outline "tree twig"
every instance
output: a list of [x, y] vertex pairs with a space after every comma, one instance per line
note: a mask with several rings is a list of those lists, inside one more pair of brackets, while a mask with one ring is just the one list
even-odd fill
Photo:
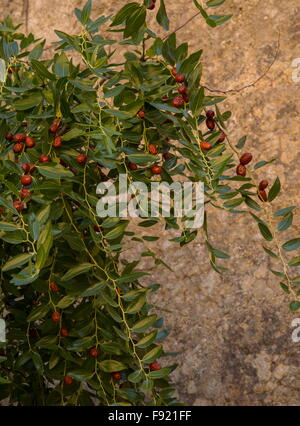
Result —
[[25, 16], [25, 27], [26, 33], [28, 33], [29, 19], [29, 0], [23, 0], [23, 16]]
[[221, 90], [217, 89], [213, 89], [205, 85], [203, 87], [209, 91], [212, 92], [225, 94], [230, 93], [237, 93], [242, 91], [248, 88], [253, 87], [268, 74], [271, 68], [272, 68], [276, 61], [278, 57], [280, 49], [280, 30], [278, 33], [277, 47], [276, 50], [274, 57], [272, 61], [263, 74], [258, 77], [255, 81], [248, 84], [242, 87], [237, 89]]
[[172, 32], [168, 34], [164, 37], [161, 39], [164, 40], [168, 38], [168, 37], [174, 33], [175, 33], [180, 30], [193, 20], [195, 18], [200, 15], [200, 12], [197, 13], [190, 18], [183, 24], [176, 28]]

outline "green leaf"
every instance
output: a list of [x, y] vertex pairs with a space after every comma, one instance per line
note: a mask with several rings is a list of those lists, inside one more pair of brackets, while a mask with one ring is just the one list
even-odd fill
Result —
[[103, 290], [106, 286], [108, 284], [104, 281], [102, 281], [96, 283], [87, 289], [82, 293], [78, 296], [81, 297], [88, 297], [96, 295], [98, 295], [102, 289]]
[[285, 276], [283, 272], [272, 270], [274, 269], [270, 269], [270, 270], [275, 276], [284, 277]]
[[138, 312], [142, 309], [146, 302], [146, 296], [147, 295], [143, 294], [137, 300], [133, 302], [127, 307], [126, 312], [128, 314], [133, 314]]
[[6, 262], [2, 268], [2, 271], [5, 272], [9, 271], [9, 270], [17, 268], [23, 265], [29, 261], [32, 258], [33, 254], [31, 253], [25, 253], [18, 255]]
[[289, 308], [290, 306], [290, 310], [293, 312], [297, 312], [295, 311], [299, 310], [300, 306], [300, 302], [298, 301], [293, 301], [292, 303], [291, 301]]
[[248, 196], [246, 196], [244, 200], [247, 205], [251, 208], [257, 211], [260, 211], [261, 209], [261, 208], [258, 203]]
[[225, 259], [229, 259], [230, 257], [230, 255], [223, 251], [218, 249], [213, 248], [212, 251], [213, 254], [218, 258]]
[[270, 256], [274, 258], [278, 258], [278, 255], [277, 255], [272, 251], [264, 246], [263, 247], [264, 251]]
[[129, 161], [140, 165], [144, 165], [150, 162], [152, 163], [156, 161], [157, 161], [157, 156], [145, 153], [139, 153], [137, 154], [132, 154], [128, 155], [128, 157]]
[[264, 223], [258, 223], [258, 226], [260, 231], [262, 235], [267, 241], [271, 241], [273, 240], [273, 236], [267, 225]]
[[76, 371], [71, 371], [67, 373], [67, 375], [72, 377], [77, 381], [81, 382], [89, 380], [93, 375], [94, 374], [93, 372], [89, 372], [85, 370], [74, 370]]
[[270, 202], [274, 200], [277, 196], [279, 193], [281, 188], [281, 184], [279, 178], [277, 177], [274, 183], [269, 192], [268, 197], [268, 201]]
[[289, 266], [295, 266], [293, 267], [300, 266], [300, 256], [296, 256], [298, 257], [295, 257], [290, 261], [288, 263]]
[[51, 208], [50, 203], [43, 208], [36, 214], [36, 221], [40, 224], [38, 225], [42, 225], [48, 220], [50, 213]]
[[298, 249], [300, 246], [300, 238], [296, 238], [288, 241], [282, 245], [282, 248], [287, 251], [292, 251]]
[[137, 370], [130, 374], [129, 374], [127, 378], [130, 382], [134, 383], [138, 383], [143, 379], [145, 375], [143, 370]]
[[194, 89], [190, 104], [191, 111], [193, 112], [194, 116], [198, 116], [202, 109], [203, 109], [204, 89], [203, 87], [202, 87], [198, 89]]
[[47, 178], [52, 179], [66, 178], [73, 177], [73, 173], [69, 170], [60, 165], [52, 166], [40, 166], [40, 165], [37, 167], [40, 174]]
[[78, 128], [73, 128], [62, 136], [63, 141], [68, 141], [76, 138], [85, 134], [86, 133], [82, 130]]
[[162, 368], [161, 370], [155, 371], [151, 371], [148, 375], [149, 378], [152, 379], [160, 379], [166, 376], [172, 372], [174, 368], [166, 367], [168, 368]]
[[221, 5], [227, 0], [210, 0], [206, 2], [206, 5], [209, 7], [216, 7]]
[[176, 64], [175, 63], [176, 45], [176, 33], [172, 33], [164, 42], [162, 46], [162, 54], [165, 59], [172, 65]]
[[276, 160], [277, 159], [273, 159], [269, 161], [260, 161], [254, 165], [254, 170], [255, 170], [264, 166], [270, 164]]
[[45, 41], [42, 41], [42, 42], [35, 46], [31, 51], [28, 56], [28, 58], [29, 60], [36, 59], [36, 60], [40, 58], [41, 57], [43, 53], [43, 49], [44, 47]]
[[135, 2], [131, 2], [133, 3], [130, 3], [121, 8], [119, 11], [115, 16], [110, 26], [117, 26], [121, 24], [131, 15], [137, 10], [140, 8], [140, 7], [139, 3]]
[[71, 36], [61, 31], [55, 30], [54, 31], [59, 38], [63, 40], [65, 43], [74, 49], [78, 51], [80, 51], [80, 46], [78, 40], [75, 36]]
[[289, 213], [288, 213], [282, 221], [280, 221], [277, 227], [278, 231], [284, 231], [289, 228], [292, 224], [293, 220], [293, 213], [291, 212]]
[[0, 222], [0, 230], [3, 231], [10, 232], [18, 230], [19, 228], [16, 224], [12, 223], [4, 222]]
[[142, 271], [140, 272], [135, 272], [128, 274], [126, 274], [117, 279], [117, 282], [118, 284], [131, 283], [136, 280], [137, 280], [142, 277], [149, 274], [145, 273], [147, 272], [142, 272]]
[[42, 375], [44, 371], [44, 364], [42, 359], [39, 353], [35, 352], [32, 352], [31, 355], [32, 360], [35, 367], [37, 371], [40, 375]]
[[147, 391], [152, 390], [154, 385], [154, 381], [150, 379], [146, 379], [142, 384], [142, 388]]
[[55, 58], [53, 67], [53, 71], [55, 72], [58, 77], [63, 78], [69, 75], [70, 71], [70, 66], [69, 61], [67, 57], [63, 51], [60, 55], [56, 55]]
[[236, 148], [241, 149], [243, 148], [246, 142], [247, 138], [247, 136], [243, 136], [243, 137], [239, 139], [238, 143], [236, 144]]
[[109, 115], [111, 115], [120, 119], [126, 119], [124, 120], [131, 118], [133, 114], [131, 113], [125, 112], [127, 111], [122, 111], [114, 109], [105, 109], [104, 112]]
[[126, 22], [126, 26], [124, 32], [124, 38], [126, 38], [134, 35], [138, 33], [139, 29], [145, 24], [146, 16], [146, 10], [144, 6], [138, 6], [140, 7], [127, 17]]
[[157, 315], [155, 314], [153, 315], [151, 315], [139, 321], [133, 325], [132, 330], [133, 332], [140, 333], [145, 332], [149, 327], [153, 325], [157, 318]]
[[164, 0], [160, 0], [160, 7], [159, 9], [156, 17], [157, 21], [160, 25], [162, 27], [167, 31], [169, 30], [169, 20], [166, 11]]
[[192, 54], [181, 63], [179, 67], [179, 73], [186, 74], [191, 74], [195, 69], [201, 57], [203, 51], [202, 50], [198, 50], [200, 51], [197, 51]]
[[65, 296], [58, 302], [57, 307], [60, 309], [64, 309], [68, 307], [73, 304], [76, 299], [74, 297], [70, 296], [66, 295], [68, 296]]
[[207, 22], [211, 27], [218, 26], [223, 24], [232, 18], [234, 16], [231, 14], [229, 15], [224, 15], [216, 16], [210, 15], [207, 21]]
[[77, 276], [87, 272], [88, 271], [92, 268], [94, 267], [94, 265], [89, 263], [83, 263], [81, 264], [76, 266], [72, 268], [67, 272], [64, 275], [61, 279], [63, 281], [68, 281]]
[[86, 350], [87, 349], [92, 347], [95, 343], [95, 337], [93, 336], [88, 336], [80, 339], [78, 339], [74, 341], [72, 341], [72, 344], [67, 347], [67, 350], [70, 351], [81, 352]]
[[150, 363], [152, 362], [159, 357], [162, 351], [162, 345], [158, 345], [147, 353], [146, 353], [142, 359], [142, 362], [146, 363]]
[[50, 73], [43, 63], [33, 59], [31, 62], [32, 66], [34, 70], [40, 78], [44, 79], [45, 78], [49, 80], [56, 80], [56, 78], [54, 74]]
[[56, 346], [57, 336], [53, 336], [49, 335], [42, 338], [36, 343], [36, 346], [43, 348], [53, 348]]
[[224, 204], [223, 204], [225, 208], [231, 208], [236, 207], [242, 204], [244, 200], [244, 198], [238, 198], [236, 199], [235, 199], [224, 202]]
[[117, 372], [124, 370], [127, 368], [124, 364], [118, 361], [114, 360], [106, 360], [105, 361], [101, 361], [98, 365], [101, 370], [108, 373]]
[[32, 310], [30, 314], [29, 314], [27, 318], [27, 322], [31, 322], [42, 319], [43, 318], [47, 315], [50, 309], [50, 306], [48, 305], [43, 305], [39, 307]]
[[48, 257], [51, 248], [53, 244], [53, 237], [51, 220], [50, 220], [45, 224], [44, 228], [40, 234], [40, 235], [37, 242], [38, 251], [37, 255], [36, 266], [38, 269], [42, 269]]
[[136, 343], [136, 347], [137, 346], [141, 348], [145, 348], [151, 345], [156, 338], [158, 332], [157, 331], [157, 330], [152, 331], [152, 332], [145, 336]]
[[40, 105], [42, 101], [42, 95], [39, 93], [35, 93], [28, 97], [14, 101], [14, 106], [16, 110], [21, 111], [30, 109], [36, 107]]
[[92, 6], [92, 1], [90, 0], [88, 0], [86, 4], [85, 4], [83, 9], [82, 10], [81, 17], [81, 21], [84, 25], [87, 24], [90, 18]]
[[127, 228], [128, 222], [121, 224], [112, 230], [105, 234], [105, 238], [108, 240], [114, 240], [117, 238], [118, 238], [124, 234], [125, 230], [126, 226]]
[[290, 292], [289, 288], [284, 282], [280, 282], [279, 284], [285, 293], [286, 292], [288, 294], [290, 294]]
[[11, 382], [11, 381], [0, 376], [0, 385], [3, 384], [10, 384]]
[[197, 1], [198, 0], [193, 0], [195, 5], [198, 9], [203, 17], [206, 19], [208, 18], [208, 16], [204, 9]]
[[286, 216], [287, 214], [297, 208], [295, 207], [297, 206], [291, 206], [289, 207], [277, 210], [274, 214], [275, 217]]
[[112, 354], [117, 355], [121, 355], [122, 353], [122, 351], [119, 344], [112, 342], [110, 343], [105, 343], [101, 344], [101, 349], [106, 352]]

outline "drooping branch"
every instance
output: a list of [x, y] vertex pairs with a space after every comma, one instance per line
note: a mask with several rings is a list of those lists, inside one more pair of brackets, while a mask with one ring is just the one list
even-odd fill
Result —
[[162, 38], [162, 40], [166, 40], [169, 36], [175, 33], [183, 28], [189, 23], [193, 20], [198, 16], [200, 15], [200, 12], [197, 13], [190, 18], [183, 24], [174, 29], [171, 33], [167, 34], [166, 36]]
[[215, 89], [209, 87], [205, 85], [203, 87], [207, 90], [211, 92], [218, 93], [226, 94], [231, 93], [238, 93], [246, 89], [251, 87], [255, 87], [258, 82], [265, 78], [275, 63], [278, 57], [280, 49], [280, 32], [278, 32], [278, 37], [276, 51], [274, 56], [271, 62], [263, 74], [258, 77], [255, 81], [248, 84], [240, 88], [234, 89], [225, 90]]

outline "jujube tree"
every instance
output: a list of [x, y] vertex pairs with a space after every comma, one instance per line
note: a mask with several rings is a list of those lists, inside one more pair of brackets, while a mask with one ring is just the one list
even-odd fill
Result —
[[[0, 129], [0, 194], [1, 311], [7, 325], [7, 342], [2, 345], [0, 360], [0, 399], [9, 398], [9, 404], [30, 405], [176, 405], [170, 374], [177, 366], [166, 364], [162, 342], [169, 333], [151, 303], [151, 294], [159, 289], [159, 284], [145, 285], [141, 279], [148, 273], [138, 269], [140, 257], [151, 257], [156, 264], [167, 266], [146, 243], [159, 239], [144, 232], [160, 220], [167, 229], [175, 229], [179, 235], [172, 239], [175, 250], [195, 239], [199, 230], [185, 227], [186, 218], [142, 218], [138, 235], [128, 230], [129, 220], [122, 218], [98, 218], [96, 211], [98, 182], [117, 181], [120, 174], [127, 174], [128, 183], [143, 182], [149, 186], [153, 180], [171, 183], [178, 178], [204, 183], [206, 206], [203, 234], [212, 267], [218, 274], [227, 269], [218, 262], [230, 255], [212, 246], [208, 230], [209, 214], [215, 208], [238, 214], [251, 213], [265, 241], [263, 248], [281, 266], [271, 271], [278, 277], [281, 286], [291, 297], [290, 309], [296, 311], [300, 307], [297, 277], [292, 277], [288, 267], [300, 266], [299, 256], [286, 261], [284, 253], [300, 247], [300, 238], [281, 243], [278, 235], [292, 224], [294, 205], [272, 212], [272, 202], [281, 190], [279, 178], [270, 184], [258, 170], [269, 162], [261, 160], [255, 163], [251, 153], [244, 152], [245, 136], [234, 145], [227, 134], [226, 125], [231, 113], [218, 108], [224, 97], [210, 95], [201, 84], [201, 51], [189, 52], [188, 43], [176, 44], [176, 31], [161, 39], [147, 25], [147, 13], [155, 13], [159, 25], [169, 32], [169, 22], [164, 1], [147, 0], [127, 4], [113, 17], [91, 18], [91, 1], [75, 13], [82, 26], [80, 35], [71, 35], [56, 30], [59, 39], [51, 59], [43, 59], [44, 42], [20, 33], [9, 17], [0, 26], [1, 80]], [[225, 23], [232, 15], [209, 15], [208, 10], [223, 4], [224, 0], [207, 0], [205, 9], [195, 0], [195, 7], [212, 28]], [[145, 243], [145, 250], [137, 255], [137, 260], [129, 263], [123, 253], [127, 239]], [[123, 63], [116, 63], [109, 47], [118, 43], [107, 36], [113, 32], [121, 33], [120, 45], [126, 50]], [[105, 38], [99, 30], [105, 24]], [[79, 61], [71, 60], [74, 50]]]

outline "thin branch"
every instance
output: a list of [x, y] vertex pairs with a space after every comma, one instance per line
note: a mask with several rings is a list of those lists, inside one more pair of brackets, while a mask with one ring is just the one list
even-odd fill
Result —
[[25, 27], [26, 33], [28, 33], [29, 19], [29, 0], [23, 0], [23, 16], [25, 16]]
[[193, 20], [195, 18], [200, 15], [200, 12], [197, 13], [190, 18], [183, 24], [176, 28], [174, 28], [176, 29], [161, 39], [164, 40], [168, 38], [168, 37], [174, 33], [175, 33], [180, 30]]
[[230, 93], [237, 93], [242, 91], [248, 88], [253, 87], [268, 74], [271, 69], [275, 63], [278, 57], [280, 49], [280, 32], [278, 32], [278, 36], [276, 52], [272, 61], [263, 74], [258, 77], [255, 81], [237, 89], [222, 90], [216, 89], [212, 89], [206, 86], [207, 85], [202, 86], [209, 91], [212, 92], [225, 94]]

